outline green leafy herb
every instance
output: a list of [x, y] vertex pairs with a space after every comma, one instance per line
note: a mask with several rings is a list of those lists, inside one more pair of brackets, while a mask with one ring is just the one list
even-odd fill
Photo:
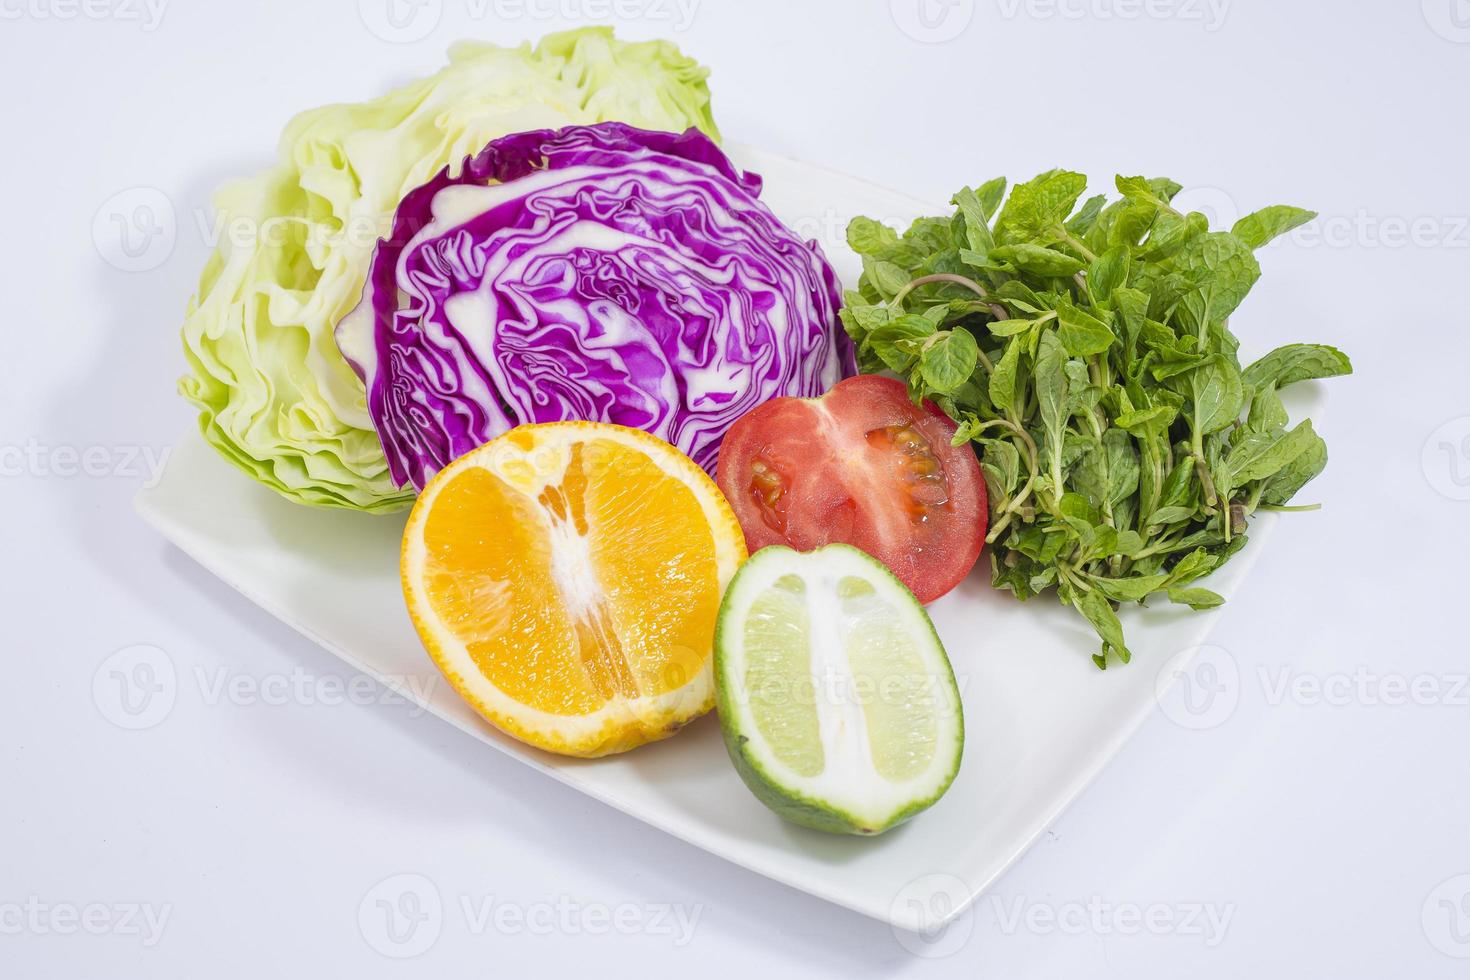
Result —
[[965, 328], [958, 328], [953, 330], [935, 333], [935, 342], [924, 348], [921, 357], [921, 373], [926, 386], [938, 394], [953, 395], [972, 375], [976, 369], [978, 361], [978, 347], [974, 336]]
[[1351, 364], [1346, 355], [1331, 346], [1310, 344], [1291, 344], [1275, 349], [1245, 369], [1244, 378], [1247, 383], [1257, 387], [1271, 382], [1278, 389], [1302, 380], [1326, 378], [1351, 373]]
[[1232, 233], [1252, 248], [1259, 248], [1273, 239], [1310, 221], [1315, 217], [1315, 213], [1294, 207], [1278, 205], [1268, 207], [1239, 219], [1232, 229]]
[[988, 548], [994, 584], [1024, 599], [1051, 590], [1088, 620], [1101, 639], [1098, 666], [1130, 659], [1115, 605], [1157, 597], [1198, 610], [1217, 606], [1222, 597], [1192, 583], [1217, 569], [1244, 546], [1250, 520], [1259, 509], [1284, 505], [1327, 464], [1327, 447], [1307, 419], [1292, 427], [1278, 392], [1288, 384], [1351, 373], [1348, 356], [1325, 345], [1288, 344], [1243, 367], [1228, 322], [1262, 272], [1253, 251], [1316, 216], [1288, 206], [1270, 206], [1240, 219], [1230, 231], [1210, 231], [1204, 214], [1180, 212], [1171, 204], [1181, 185], [1167, 179], [1119, 176], [1117, 200], [1098, 195], [1081, 202], [1088, 180], [1076, 172], [1053, 170], [1010, 189], [1001, 178], [956, 193], [954, 215], [919, 219], [903, 235], [865, 217], [849, 226], [848, 242], [863, 258], [864, 274], [841, 314], [865, 371], [889, 370], [908, 380], [914, 399], [932, 398], [959, 423], [956, 443], [973, 440], [991, 502]]

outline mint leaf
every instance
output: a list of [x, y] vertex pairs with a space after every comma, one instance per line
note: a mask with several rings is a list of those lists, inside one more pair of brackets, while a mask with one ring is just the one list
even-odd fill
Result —
[[1107, 467], [1107, 486], [1106, 495], [1110, 509], [1116, 509], [1137, 491], [1140, 477], [1140, 460], [1134, 441], [1123, 429], [1111, 428], [1105, 432], [1102, 440]]
[[1238, 419], [1244, 407], [1244, 392], [1240, 372], [1223, 355], [1213, 355], [1190, 374], [1193, 396], [1193, 412], [1197, 433], [1208, 434], [1219, 431]]
[[1115, 653], [1126, 663], [1132, 657], [1125, 644], [1120, 621], [1108, 600], [1101, 592], [1095, 590], [1088, 592], [1077, 592], [1073, 598], [1073, 605], [1088, 619], [1104, 643], [1104, 660], [1109, 652]]
[[1100, 194], [1092, 197], [1085, 201], [1080, 209], [1065, 222], [1064, 228], [1074, 236], [1084, 237], [1088, 235], [1096, 224], [1106, 204], [1106, 196]]
[[1168, 586], [1182, 586], [1206, 574], [1215, 567], [1217, 559], [1202, 547], [1197, 547], [1177, 562], [1169, 574], [1167, 581]]
[[1163, 587], [1168, 575], [1161, 573], [1123, 579], [1099, 577], [1091, 577], [1090, 583], [1110, 599], [1120, 602], [1127, 601], [1138, 601]]
[[907, 373], [913, 366], [916, 355], [912, 347], [913, 343], [925, 341], [936, 332], [935, 323], [922, 316], [912, 314], [905, 314], [873, 330], [867, 337], [867, 341], [873, 351], [889, 369], [899, 373]]
[[1074, 357], [1086, 357], [1106, 351], [1116, 339], [1107, 324], [1076, 306], [1065, 304], [1058, 308], [1059, 325], [1058, 336], [1068, 354]]
[[1178, 410], [1166, 405], [1159, 405], [1126, 413], [1115, 417], [1113, 424], [1137, 436], [1143, 436], [1151, 432], [1163, 432], [1177, 415]]
[[1244, 374], [1245, 382], [1255, 387], [1261, 387], [1269, 383], [1279, 389], [1299, 381], [1352, 374], [1352, 366], [1348, 356], [1332, 346], [1316, 344], [1289, 344], [1275, 349], [1246, 368]]
[[1181, 270], [1208, 274], [1208, 279], [1202, 287], [1185, 295], [1183, 300], [1184, 308], [1190, 315], [1190, 324], [1196, 328], [1211, 321], [1222, 321], [1237, 309], [1260, 275], [1260, 267], [1250, 249], [1239, 239], [1227, 233], [1211, 233], [1192, 238], [1172, 260]]
[[942, 394], [951, 394], [974, 373], [978, 362], [978, 348], [974, 337], [968, 330], [959, 328], [938, 334], [938, 340], [924, 350], [920, 360], [920, 368], [925, 381], [933, 390]]
[[1018, 376], [1021, 352], [1026, 345], [1024, 340], [1013, 339], [1007, 344], [1003, 357], [996, 363], [995, 368], [989, 380], [989, 396], [996, 409], [1003, 412], [1010, 412], [1014, 405], [1014, 397]]
[[1226, 457], [1231, 485], [1237, 487], [1275, 475], [1318, 441], [1310, 420], [1305, 420], [1294, 429], [1284, 434], [1250, 432]]
[[1181, 218], [1171, 215], [1162, 215], [1154, 223], [1139, 255], [1140, 259], [1149, 262], [1157, 262], [1167, 259], [1181, 251], [1192, 240], [1208, 231], [1208, 222], [1203, 214], [1195, 212]]
[[886, 306], [862, 305], [849, 297], [847, 304], [842, 311], [844, 318], [853, 321], [857, 328], [865, 335], [890, 322], [892, 318], [890, 310]]
[[1314, 433], [1306, 449], [1281, 470], [1270, 477], [1263, 487], [1262, 502], [1273, 505], [1283, 505], [1292, 499], [1302, 486], [1318, 475], [1325, 467], [1328, 457], [1326, 443]]
[[1035, 321], [1028, 319], [1007, 319], [1005, 320], [995, 320], [988, 323], [987, 328], [992, 335], [999, 338], [1010, 337], [1024, 332], [1035, 325]]
[[995, 245], [988, 225], [988, 217], [982, 202], [972, 189], [965, 187], [955, 194], [952, 201], [959, 209], [963, 219], [969, 249], [978, 255], [984, 255]]
[[1148, 519], [1148, 524], [1152, 526], [1165, 526], [1189, 520], [1195, 515], [1195, 507], [1173, 506], [1166, 506], [1157, 509], [1151, 513]]
[[1167, 595], [1170, 601], [1177, 604], [1184, 604], [1195, 610], [1202, 610], [1222, 605], [1225, 599], [1211, 590], [1196, 587], [1186, 589], [1172, 588], [1167, 590]]
[[995, 215], [1004, 196], [1007, 185], [1007, 181], [1003, 176], [986, 181], [974, 192], [981, 205], [983, 213], [987, 221]]
[[1274, 383], [1269, 382], [1253, 392], [1247, 420], [1247, 428], [1256, 432], [1273, 432], [1285, 427], [1290, 419]]
[[1116, 175], [1115, 180], [1115, 185], [1117, 189], [1130, 203], [1146, 205], [1156, 209], [1163, 209], [1169, 206], [1168, 201], [1157, 194], [1153, 185], [1150, 181], [1140, 176], [1130, 176]]
[[860, 255], [877, 256], [898, 244], [898, 235], [894, 230], [883, 224], [870, 218], [860, 216], [855, 218], [849, 223], [846, 234], [846, 239], [850, 247]]
[[1033, 237], [1062, 224], [1071, 213], [1087, 184], [1085, 175], [1073, 172], [1054, 170], [1040, 175], [1031, 181], [1015, 186], [998, 216], [994, 230], [998, 241], [1007, 243], [1024, 238]]
[[986, 480], [988, 492], [994, 506], [1008, 499], [1016, 489], [1021, 479], [1021, 456], [1014, 444], [1006, 440], [988, 439], [981, 441], [983, 451], [980, 463], [982, 474]]
[[1046, 277], [1063, 277], [1075, 275], [1085, 267], [1081, 261], [1060, 251], [1030, 243], [1011, 244], [990, 249], [989, 256], [992, 260], [1008, 263], [1020, 271]]
[[1290, 206], [1274, 205], [1262, 209], [1239, 219], [1230, 231], [1252, 249], [1258, 249], [1275, 238], [1309, 222], [1317, 216], [1316, 212]]
[[1066, 352], [1054, 332], [1047, 330], [1040, 334], [1035, 367], [1035, 387], [1041, 420], [1049, 446], [1053, 447], [1055, 462], [1056, 491], [1060, 496], [1060, 454], [1068, 412], [1068, 383], [1065, 373]]
[[1088, 272], [1089, 289], [1096, 300], [1101, 301], [1109, 299], [1114, 291], [1126, 285], [1131, 263], [1131, 254], [1127, 246], [1117, 245], [1105, 251], [1094, 260]]

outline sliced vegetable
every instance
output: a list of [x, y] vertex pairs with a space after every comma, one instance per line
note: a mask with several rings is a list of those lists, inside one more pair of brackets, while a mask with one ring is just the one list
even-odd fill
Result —
[[976, 564], [983, 542], [987, 517], [985, 487], [974, 452], [968, 445], [953, 446], [957, 426], [933, 405], [915, 406], [901, 381], [870, 375], [843, 380], [818, 399], [777, 398], [758, 407], [734, 423], [720, 452], [717, 480], [737, 513], [751, 552], [778, 543], [803, 551], [838, 542], [854, 545], [883, 562], [923, 603], [931, 602], [954, 588]]
[[780, 546], [763, 549], [745, 563], [732, 582], [721, 605], [716, 638], [716, 686], [721, 724], [728, 750], [743, 780], [762, 802], [788, 821], [832, 833], [878, 834], [934, 804], [952, 782], [960, 764], [964, 732], [962, 708], [950, 663], [927, 615], [911, 593], [885, 567], [856, 548], [838, 544], [804, 554]]
[[368, 405], [395, 481], [421, 486], [452, 459], [520, 423], [575, 419], [606, 421], [644, 429], [674, 444], [711, 472], [724, 433], [735, 420], [770, 397], [818, 394], [855, 369], [850, 341], [837, 323], [838, 280], [817, 246], [795, 237], [758, 199], [760, 179], [738, 171], [709, 138], [694, 130], [678, 135], [609, 124], [530, 132], [495, 140], [454, 175], [444, 172], [406, 197], [396, 215], [393, 236], [379, 246], [362, 302], [338, 327], [339, 346], [367, 383]]
[[258, 176], [225, 186], [215, 198], [220, 247], [206, 265], [181, 333], [189, 371], [179, 391], [198, 407], [201, 432], [227, 459], [257, 480], [297, 502], [378, 511], [405, 507], [413, 496], [391, 477], [366, 406], [362, 383], [339, 353], [332, 334], [338, 320], [359, 301], [375, 242], [390, 229], [393, 212], [405, 194], [448, 166], [453, 170], [495, 138], [523, 130], [613, 119], [648, 128], [681, 131], [693, 125], [714, 136], [705, 69], [665, 41], [630, 43], [614, 40], [610, 28], [592, 28], [548, 36], [535, 47], [456, 44], [443, 71], [369, 102], [321, 107], [294, 118], [283, 133], [278, 164]]

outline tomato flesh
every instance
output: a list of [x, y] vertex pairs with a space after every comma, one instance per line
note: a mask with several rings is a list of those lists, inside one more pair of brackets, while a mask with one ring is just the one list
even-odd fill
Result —
[[717, 481], [737, 514], [750, 550], [781, 543], [803, 551], [839, 541], [857, 546], [884, 563], [926, 604], [951, 590], [971, 571], [981, 552], [987, 521], [986, 490], [971, 447], [950, 445], [957, 426], [932, 405], [915, 406], [901, 381], [867, 374], [843, 380], [818, 399], [776, 398], [745, 414], [726, 434], [718, 458]]

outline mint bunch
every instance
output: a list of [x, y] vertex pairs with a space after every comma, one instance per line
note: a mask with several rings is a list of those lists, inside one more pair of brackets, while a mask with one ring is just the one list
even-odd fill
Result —
[[1103, 642], [1096, 665], [1131, 659], [1115, 606], [1157, 595], [1199, 610], [1220, 604], [1221, 596], [1191, 583], [1222, 565], [1244, 546], [1252, 514], [1285, 506], [1326, 465], [1327, 449], [1308, 419], [1291, 426], [1278, 392], [1290, 383], [1351, 373], [1348, 356], [1323, 344], [1288, 344], [1243, 367], [1228, 322], [1261, 274], [1254, 250], [1316, 216], [1299, 208], [1275, 205], [1247, 215], [1228, 232], [1209, 230], [1206, 216], [1170, 205], [1181, 186], [1170, 180], [1118, 176], [1119, 200], [1097, 195], [1078, 205], [1088, 181], [1082, 173], [1054, 170], [1007, 191], [1004, 178], [956, 193], [954, 215], [920, 218], [902, 235], [870, 218], [856, 218], [848, 228], [848, 243], [862, 256], [864, 272], [841, 314], [865, 372], [890, 371], [906, 379], [915, 399], [929, 398], [960, 424], [955, 443], [974, 440], [990, 496], [989, 551], [993, 584], [1024, 599], [1051, 589], [1089, 620]]

